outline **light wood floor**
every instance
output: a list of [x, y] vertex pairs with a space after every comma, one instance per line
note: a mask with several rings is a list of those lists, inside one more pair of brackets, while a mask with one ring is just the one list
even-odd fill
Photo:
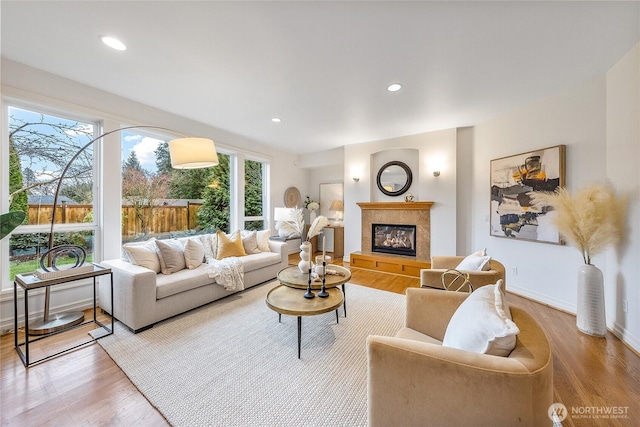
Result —
[[[92, 344], [25, 370], [13, 347], [13, 333], [0, 337], [0, 409], [2, 426], [163, 426], [168, 424], [160, 414], [141, 394], [99, 345]], [[552, 343], [554, 354], [554, 400], [563, 403], [571, 413], [572, 406], [583, 411], [609, 407], [626, 408], [628, 418], [616, 419], [592, 419], [571, 417], [564, 421], [563, 426], [640, 426], [640, 357], [609, 333], [603, 338], [590, 337], [577, 331], [574, 316], [509, 293], [510, 303], [524, 307], [543, 325]], [[419, 287], [418, 279], [353, 268], [351, 282], [402, 294], [407, 287]], [[290, 262], [297, 262], [297, 255], [291, 255]]]

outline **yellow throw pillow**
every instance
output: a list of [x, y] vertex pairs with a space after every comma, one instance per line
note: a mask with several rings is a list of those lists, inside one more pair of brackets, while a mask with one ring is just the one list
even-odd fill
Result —
[[217, 234], [217, 252], [216, 259], [220, 260], [221, 259], [234, 256], [237, 257], [246, 255], [242, 241], [241, 236], [239, 231], [234, 232], [230, 238], [224, 233], [218, 229]]

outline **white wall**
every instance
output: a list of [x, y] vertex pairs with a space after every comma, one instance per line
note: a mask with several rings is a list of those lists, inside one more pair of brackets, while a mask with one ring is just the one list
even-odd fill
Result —
[[[345, 206], [344, 220], [345, 234], [345, 260], [349, 261], [349, 253], [361, 250], [361, 212], [356, 202], [365, 202], [385, 200], [404, 201], [404, 195], [392, 199], [379, 192], [376, 184], [377, 166], [380, 158], [400, 160], [410, 165], [415, 165], [417, 170], [413, 171], [413, 183], [409, 190], [414, 196], [416, 201], [434, 201], [431, 211], [431, 254], [456, 254], [456, 143], [457, 133], [454, 128], [440, 131], [345, 146], [344, 174]], [[442, 174], [437, 178], [433, 176], [433, 165], [435, 161]], [[354, 176], [361, 178], [357, 183], [352, 180]], [[413, 159], [406, 156], [418, 153]]]
[[[640, 190], [640, 94], [640, 43], [608, 71], [606, 78], [607, 90], [607, 132], [606, 171], [607, 177], [620, 192], [629, 196], [625, 238], [620, 247], [607, 253], [607, 269], [605, 273], [606, 291], [605, 295], [608, 325], [615, 333], [640, 351], [640, 265]], [[623, 307], [625, 300], [628, 306], [627, 313]]]
[[[470, 192], [473, 185], [473, 147], [474, 129], [471, 127], [457, 128], [457, 159], [456, 163], [457, 177], [457, 196], [456, 200], [457, 212], [457, 251], [457, 255], [463, 255], [471, 252], [472, 244], [472, 237], [471, 227], [473, 215], [472, 212], [472, 200], [470, 196]], [[485, 228], [489, 229], [488, 221]], [[487, 214], [480, 216], [484, 218]]]
[[[284, 197], [286, 189], [290, 187], [296, 187], [300, 191], [302, 204], [305, 194], [308, 194], [309, 184], [309, 171], [301, 167], [298, 157], [284, 153], [280, 153], [276, 162], [274, 157], [271, 163], [271, 183], [270, 187], [271, 201], [271, 216], [273, 216], [273, 209], [276, 207], [284, 207]], [[277, 235], [275, 228], [275, 221], [271, 222], [272, 235]]]
[[[270, 160], [269, 184], [271, 198], [269, 212], [272, 216], [274, 206], [282, 206], [285, 189], [291, 186], [298, 186], [302, 194], [308, 190], [308, 171], [298, 166], [298, 156], [268, 147], [244, 137], [126, 99], [2, 58], [1, 68], [2, 98], [17, 99], [58, 109], [72, 111], [103, 120], [104, 130], [116, 129], [124, 125], [152, 125], [171, 129], [181, 133], [212, 138], [218, 148], [225, 148]], [[119, 134], [113, 134], [104, 144], [103, 164], [104, 168], [101, 185], [105, 200], [102, 204], [102, 216], [105, 230], [120, 230], [120, 153]], [[90, 307], [90, 286], [78, 285], [53, 287], [51, 312], [81, 309]], [[105, 233], [105, 238], [96, 250], [103, 260], [120, 256], [120, 233]], [[0, 328], [4, 330], [12, 325], [13, 314], [12, 301], [12, 292], [5, 291], [0, 294]], [[31, 307], [42, 307], [40, 301]]]
[[[599, 180], [605, 178], [605, 165], [603, 160], [606, 156], [605, 105], [605, 81], [604, 76], [581, 85], [570, 91], [541, 101], [475, 127], [474, 132], [473, 165], [473, 184], [469, 196], [472, 201], [472, 246], [467, 252], [484, 247], [488, 247], [488, 253], [505, 264], [507, 271], [507, 287], [511, 290], [575, 313], [576, 295], [576, 272], [582, 261], [580, 253], [573, 247], [507, 239], [489, 236], [489, 228], [484, 216], [489, 213], [490, 199], [489, 170], [490, 160], [510, 155], [560, 144], [566, 144], [566, 186], [571, 192], [593, 180]], [[594, 261], [601, 268], [605, 268], [603, 256]], [[518, 269], [518, 276], [513, 274], [514, 267]]]
[[[634, 193], [628, 219], [629, 233], [624, 250], [617, 253], [613, 250], [595, 257], [593, 261], [604, 273], [608, 326], [636, 349], [640, 348], [638, 313], [640, 309], [638, 260], [639, 236], [638, 190], [640, 183], [638, 175], [639, 154], [638, 103], [639, 85], [638, 46], [630, 54], [608, 73], [569, 90], [474, 127], [472, 158], [472, 185], [469, 189], [458, 187], [459, 198], [472, 200], [471, 233], [471, 246], [465, 248], [466, 253], [486, 246], [490, 254], [505, 264], [507, 271], [507, 288], [514, 292], [574, 313], [576, 306], [577, 270], [583, 261], [579, 252], [574, 247], [490, 237], [485, 217], [489, 212], [490, 191], [489, 186], [489, 164], [492, 159], [559, 144], [566, 144], [566, 185], [569, 191], [574, 191], [589, 183], [610, 179], [618, 189]], [[628, 300], [629, 314], [621, 312], [622, 297]]]

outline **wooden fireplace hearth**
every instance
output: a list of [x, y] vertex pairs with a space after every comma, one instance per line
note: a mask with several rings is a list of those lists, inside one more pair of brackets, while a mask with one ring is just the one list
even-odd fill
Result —
[[[378, 271], [415, 277], [419, 277], [421, 268], [430, 268], [430, 209], [434, 202], [359, 202], [362, 217], [361, 244], [361, 250], [350, 254], [350, 266]], [[416, 257], [371, 252], [372, 244], [372, 223], [397, 224], [401, 225], [406, 224], [417, 225]]]

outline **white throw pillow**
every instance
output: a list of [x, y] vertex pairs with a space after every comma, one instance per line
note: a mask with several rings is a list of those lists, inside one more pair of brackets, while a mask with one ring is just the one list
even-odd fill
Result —
[[246, 254], [253, 254], [262, 253], [258, 247], [257, 236], [257, 231], [251, 231], [243, 230], [241, 233], [243, 246], [245, 250]]
[[142, 243], [128, 243], [123, 246], [123, 250], [129, 262], [132, 264], [147, 268], [157, 273], [161, 272], [161, 267], [156, 247], [155, 238], [154, 238]]
[[507, 356], [516, 346], [516, 336], [520, 331], [516, 324], [512, 321], [510, 310], [503, 291], [503, 282], [500, 278], [495, 285], [482, 286], [470, 294], [465, 301], [461, 304], [453, 315], [447, 327], [442, 345], [467, 351], [498, 356]]
[[271, 234], [271, 230], [262, 230], [257, 232], [257, 240], [258, 248], [259, 248], [261, 252], [270, 252], [269, 239]]
[[490, 263], [491, 257], [486, 254], [486, 249], [483, 249], [472, 254], [464, 258], [458, 265], [455, 269], [461, 271], [488, 271], [490, 268]]
[[204, 258], [205, 252], [204, 246], [201, 241], [197, 238], [190, 238], [185, 242], [184, 251], [184, 257], [186, 266], [188, 269], [192, 269], [196, 268], [202, 264]]
[[160, 261], [161, 271], [164, 274], [171, 274], [186, 268], [186, 265], [184, 255], [184, 247], [178, 240], [157, 240], [156, 244], [158, 248], [158, 253]]
[[212, 261], [216, 259], [217, 241], [217, 234], [204, 234], [198, 236], [203, 245], [204, 249], [204, 254], [206, 263], [210, 263]]

